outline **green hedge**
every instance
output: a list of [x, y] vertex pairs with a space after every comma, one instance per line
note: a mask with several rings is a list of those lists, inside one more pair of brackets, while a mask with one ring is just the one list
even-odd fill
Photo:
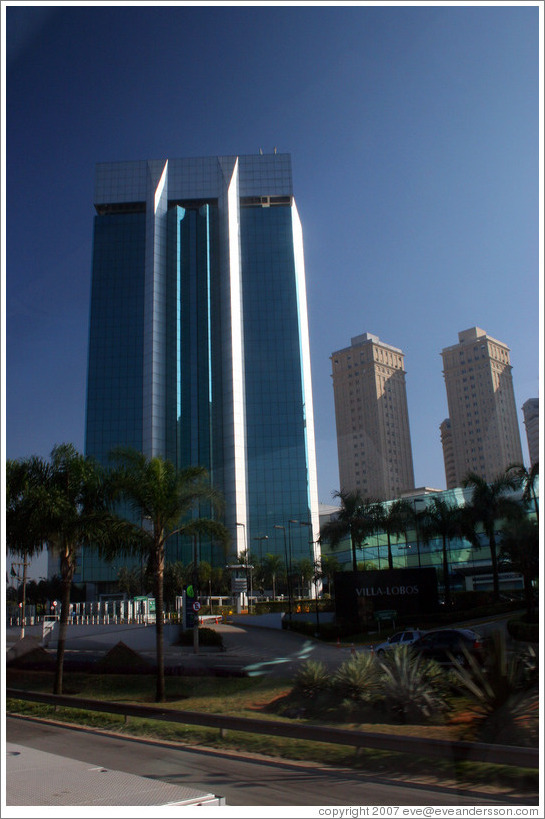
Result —
[[[256, 614], [266, 614], [276, 612], [288, 612], [289, 608], [289, 604], [287, 599], [280, 601], [258, 602], [253, 608]], [[315, 600], [309, 599], [297, 600], [292, 602], [292, 610], [293, 614], [306, 613], [310, 615], [315, 614], [316, 608], [316, 604]], [[319, 611], [334, 611], [334, 603], [330, 600], [319, 600], [318, 605]]]
[[[213, 629], [205, 627], [199, 627], [198, 631], [199, 643], [200, 646], [212, 646], [223, 647], [223, 640], [221, 634]], [[178, 645], [187, 646], [193, 645], [193, 629], [189, 629], [182, 633], [177, 643]]]

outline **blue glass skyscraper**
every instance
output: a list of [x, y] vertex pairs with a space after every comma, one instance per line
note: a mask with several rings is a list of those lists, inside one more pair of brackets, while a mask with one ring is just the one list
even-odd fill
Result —
[[[284, 556], [286, 537], [293, 560], [314, 556], [319, 528], [312, 397], [302, 231], [293, 195], [290, 155], [276, 154], [120, 162], [97, 165], [85, 452], [105, 462], [113, 447], [130, 445], [147, 454], [166, 456], [181, 468], [194, 463], [205, 467], [225, 499], [225, 522], [233, 534], [233, 551], [276, 552]], [[84, 561], [82, 579], [96, 583], [115, 577], [115, 572], [90, 555]], [[189, 562], [193, 558], [184, 544], [172, 544], [170, 558]], [[201, 557], [219, 565], [226, 559], [211, 546]]]

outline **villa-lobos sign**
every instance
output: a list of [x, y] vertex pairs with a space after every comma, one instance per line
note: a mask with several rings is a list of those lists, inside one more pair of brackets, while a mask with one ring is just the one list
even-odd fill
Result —
[[394, 610], [399, 614], [433, 613], [438, 607], [437, 578], [435, 569], [430, 568], [422, 569], [401, 569], [335, 573], [335, 600], [337, 617], [352, 621], [357, 620], [363, 625], [373, 620], [375, 612], [387, 610]]

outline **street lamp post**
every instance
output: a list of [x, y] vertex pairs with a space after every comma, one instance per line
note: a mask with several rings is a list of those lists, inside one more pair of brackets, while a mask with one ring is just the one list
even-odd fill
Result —
[[[315, 592], [315, 602], [316, 624], [316, 632], [315, 637], [320, 637], [319, 610], [318, 582], [319, 577], [318, 574], [318, 561], [313, 560], [313, 577]], [[319, 540], [312, 543], [320, 544]]]
[[309, 544], [311, 560], [313, 572], [313, 577], [315, 600], [316, 628], [315, 636], [318, 637], [320, 632], [319, 619], [318, 590], [318, 570], [317, 561], [315, 560], [314, 547], [314, 543], [319, 544], [320, 540], [314, 541], [312, 537], [312, 522], [300, 522], [300, 525], [309, 527]]
[[291, 524], [299, 524], [298, 520], [289, 519], [288, 522], [288, 532], [289, 554], [289, 581], [288, 588], [293, 592], [292, 581], [293, 576], [292, 557], [292, 545], [291, 528]]
[[310, 557], [313, 567], [315, 562], [314, 557], [314, 552], [313, 548], [314, 542], [312, 536], [312, 522], [302, 521], [300, 523], [301, 526], [309, 527], [309, 543]]
[[[22, 593], [21, 616], [21, 626], [20, 639], [24, 638], [25, 634], [26, 608], [26, 594], [27, 574], [27, 570], [31, 562], [27, 558], [27, 553], [23, 552], [23, 563], [12, 563], [11, 572], [13, 577], [16, 577], [18, 581], [22, 581]], [[19, 574], [19, 570], [22, 566], [23, 571], [22, 578]], [[17, 571], [13, 568], [17, 566]]]
[[[248, 563], [248, 554], [246, 536], [246, 528], [245, 523], [240, 522], [236, 522], [236, 526], [239, 527], [239, 526], [243, 528], [244, 540], [245, 567]], [[246, 569], [246, 595], [248, 592], [248, 585], [247, 581], [248, 575], [248, 569]], [[241, 604], [242, 606], [242, 599]], [[238, 559], [238, 553], [237, 556]]]
[[[193, 534], [193, 576], [194, 598], [195, 602], [198, 602], [197, 589], [198, 591], [198, 560], [197, 535]], [[195, 654], [199, 653], [199, 620], [198, 611], [193, 611], [193, 651]]]
[[267, 535], [263, 535], [263, 536], [254, 537], [253, 540], [261, 542], [260, 543], [260, 550], [259, 555], [260, 565], [260, 569], [263, 575], [263, 565], [262, 542], [263, 540], [267, 540], [269, 539]]
[[286, 538], [286, 527], [282, 525], [274, 525], [273, 529], [274, 528], [283, 530], [284, 540], [284, 546], [286, 566], [287, 574], [288, 596], [289, 625], [291, 629], [292, 617], [291, 589], [291, 584], [289, 571], [288, 566], [288, 554]]

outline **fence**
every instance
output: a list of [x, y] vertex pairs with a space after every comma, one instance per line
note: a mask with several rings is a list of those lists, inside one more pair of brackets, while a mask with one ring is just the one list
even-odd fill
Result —
[[189, 725], [217, 728], [222, 736], [229, 730], [292, 738], [302, 740], [349, 746], [364, 750], [370, 749], [409, 754], [413, 756], [449, 759], [457, 762], [468, 761], [535, 769], [539, 768], [539, 750], [534, 748], [494, 745], [474, 742], [441, 740], [416, 737], [381, 734], [323, 726], [292, 724], [281, 722], [167, 709], [149, 706], [139, 706], [60, 695], [49, 694], [6, 688], [5, 695], [7, 699], [21, 700], [48, 704], [56, 708], [63, 707], [115, 714], [125, 717], [126, 723], [130, 717]]

